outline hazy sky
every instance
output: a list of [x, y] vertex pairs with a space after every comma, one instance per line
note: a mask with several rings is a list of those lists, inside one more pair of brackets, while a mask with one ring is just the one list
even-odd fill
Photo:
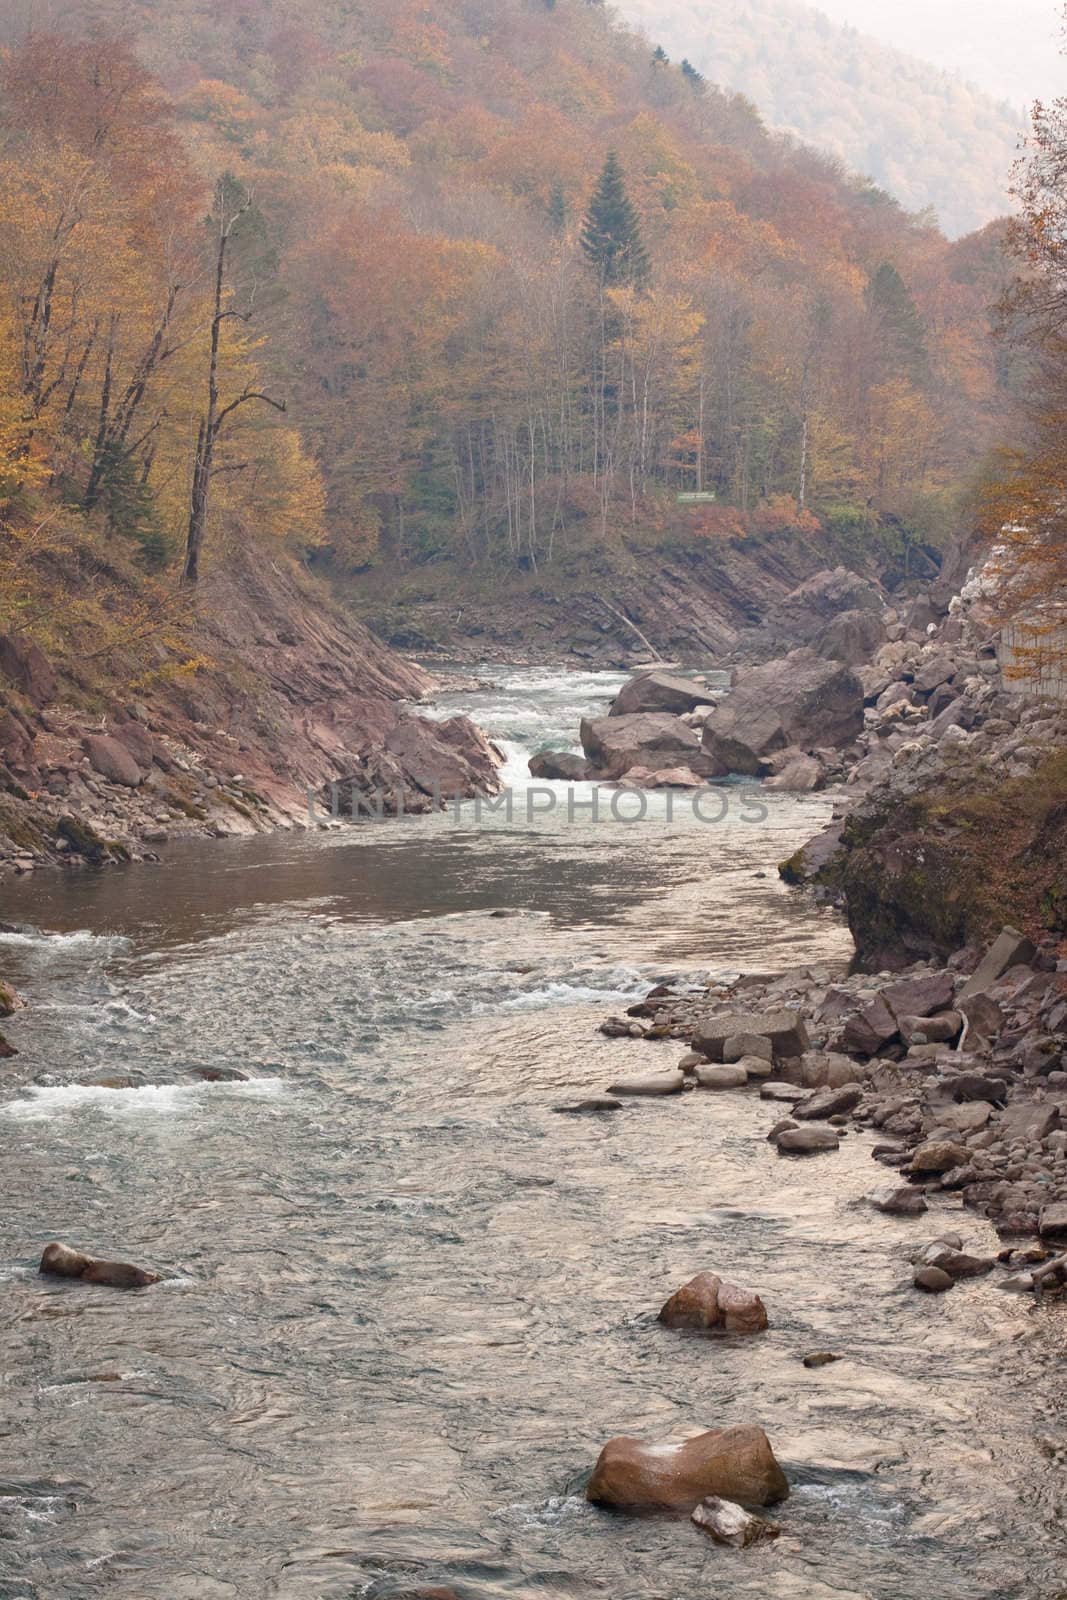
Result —
[[1064, 0], [808, 0], [812, 4], [838, 20], [848, 22], [874, 36], [949, 69], [1015, 105], [1028, 104], [1032, 99], [1067, 95], [1067, 57], [1062, 53]]

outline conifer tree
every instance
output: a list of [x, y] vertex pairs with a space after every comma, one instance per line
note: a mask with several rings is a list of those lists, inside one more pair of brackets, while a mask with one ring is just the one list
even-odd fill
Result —
[[581, 242], [584, 253], [596, 271], [603, 287], [629, 286], [640, 289], [646, 286], [651, 274], [651, 262], [642, 238], [638, 215], [626, 189], [623, 171], [616, 152], [609, 151], [582, 229]]
[[883, 359], [892, 375], [915, 379], [921, 376], [927, 361], [924, 323], [910, 291], [895, 266], [889, 262], [883, 262], [869, 281], [866, 297], [868, 307], [878, 323], [883, 345]]

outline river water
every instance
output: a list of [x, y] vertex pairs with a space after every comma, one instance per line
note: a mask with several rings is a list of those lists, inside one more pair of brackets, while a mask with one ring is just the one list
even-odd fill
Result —
[[[860, 1198], [879, 1178], [865, 1135], [852, 1134], [839, 1155], [791, 1164], [765, 1143], [773, 1111], [749, 1094], [699, 1094], [633, 1105], [605, 1120], [553, 1116], [554, 1103], [603, 1088], [621, 1070], [674, 1063], [680, 1046], [603, 1039], [595, 1024], [659, 980], [847, 961], [848, 937], [834, 918], [786, 895], [773, 870], [828, 814], [823, 797], [765, 797], [765, 819], [734, 789], [720, 823], [655, 797], [641, 823], [547, 806], [542, 784], [527, 821], [524, 768], [532, 748], [570, 745], [580, 715], [607, 703], [620, 678], [487, 668], [492, 688], [451, 698], [506, 745], [514, 815], [452, 815], [171, 849], [164, 862], [91, 875], [52, 875], [6, 887], [0, 915], [31, 930], [0, 936], [0, 966], [33, 1003], [5, 1028], [23, 1053], [0, 1069], [3, 1212], [0, 1246], [0, 1600], [352, 1600], [436, 1582], [477, 1597], [678, 1600], [720, 1595], [778, 1600], [1030, 1600], [1063, 1592], [1062, 1476], [1043, 1439], [1062, 1441], [1063, 1315], [1006, 1297], [987, 1279], [932, 1301], [910, 1289], [906, 1253], [941, 1224], [880, 1217]], [[778, 1542], [742, 1554], [718, 1549], [684, 1519], [623, 1519], [588, 1506], [581, 1488], [603, 1441], [620, 1431], [650, 1438], [744, 1420], [764, 1425], [794, 1484]], [[700, 1341], [660, 1329], [654, 1313], [681, 1281], [709, 1267], [763, 1293], [773, 1326], [758, 1340]], [[164, 1284], [132, 1296], [36, 1276], [40, 1248], [52, 1237], [164, 1271]], [[846, 1359], [814, 1372], [800, 1363], [810, 1349], [834, 1349]], [[141, 1087], [103, 1088], [85, 1080], [135, 1072]], [[242, 1082], [201, 1082], [198, 1069], [238, 1068]], [[978, 1221], [962, 1218], [969, 1244], [989, 1243]]]

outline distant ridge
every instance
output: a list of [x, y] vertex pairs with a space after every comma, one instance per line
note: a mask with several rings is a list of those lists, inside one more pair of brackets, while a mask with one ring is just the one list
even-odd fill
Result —
[[620, 0], [618, 11], [676, 59], [688, 58], [709, 80], [748, 95], [769, 123], [828, 151], [852, 169], [865, 172], [913, 211], [932, 207], [949, 236], [966, 234], [1009, 210], [1008, 186], [1022, 128], [1021, 113], [931, 64], [897, 50], [796, 0]]

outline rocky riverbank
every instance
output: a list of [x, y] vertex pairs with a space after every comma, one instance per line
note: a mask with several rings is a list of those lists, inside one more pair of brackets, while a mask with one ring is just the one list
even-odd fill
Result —
[[250, 558], [204, 585], [193, 630], [174, 643], [161, 637], [154, 649], [155, 668], [147, 673], [116, 648], [105, 671], [73, 656], [52, 660], [23, 634], [0, 636], [0, 876], [58, 862], [100, 865], [152, 855], [159, 846], [182, 836], [233, 836], [307, 824], [310, 795], [334, 781], [363, 795], [381, 790], [387, 810], [402, 789], [412, 810], [431, 803], [435, 783], [445, 794], [496, 790], [497, 757], [477, 728], [463, 716], [443, 722], [420, 718], [410, 707], [435, 691], [435, 679], [345, 616], [292, 566]]

